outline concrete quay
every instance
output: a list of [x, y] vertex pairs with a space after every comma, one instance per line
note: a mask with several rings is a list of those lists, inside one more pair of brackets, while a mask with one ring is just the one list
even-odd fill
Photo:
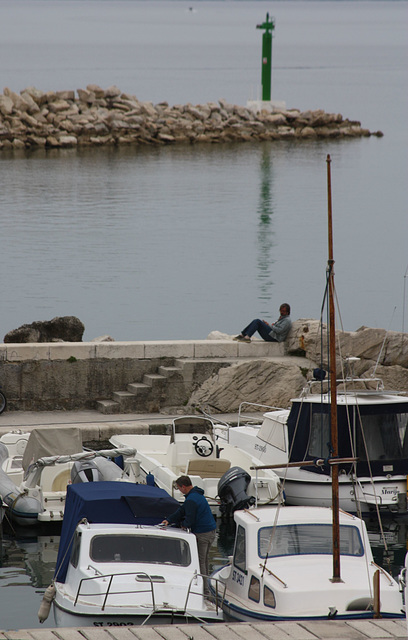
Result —
[[14, 362], [33, 361], [54, 361], [72, 358], [76, 360], [95, 359], [125, 359], [129, 358], [142, 359], [165, 358], [187, 358], [191, 359], [212, 358], [262, 357], [279, 356], [285, 355], [286, 343], [278, 343], [268, 342], [258, 339], [253, 339], [251, 343], [239, 342], [231, 340], [204, 340], [118, 341], [114, 341], [27, 343], [0, 343], [0, 361]]
[[[158, 430], [165, 429], [171, 425], [173, 418], [184, 414], [170, 413], [134, 414], [104, 415], [95, 410], [78, 411], [7, 411], [0, 415], [0, 435], [15, 430], [26, 432], [38, 427], [44, 426], [57, 428], [63, 425], [81, 428], [83, 442], [105, 442], [111, 435], [119, 433], [154, 433]], [[231, 424], [237, 424], [237, 414], [217, 414], [214, 419]], [[260, 414], [257, 415], [260, 420]]]
[[371, 620], [340, 621], [334, 620], [304, 621], [294, 622], [288, 621], [268, 623], [225, 623], [206, 625], [143, 626], [98, 628], [89, 627], [83, 628], [34, 629], [11, 631], [0, 631], [0, 640], [369, 640], [400, 640], [408, 638], [406, 622], [401, 619]]
[[8, 401], [9, 410], [18, 411], [88, 410], [97, 408], [102, 414], [147, 413], [159, 412], [166, 407], [182, 407], [187, 403], [193, 390], [222, 368], [230, 366], [234, 362], [256, 359], [287, 360], [286, 345], [255, 340], [248, 344], [228, 340], [195, 340], [120, 342], [63, 342], [41, 343], [0, 343], [0, 380]]

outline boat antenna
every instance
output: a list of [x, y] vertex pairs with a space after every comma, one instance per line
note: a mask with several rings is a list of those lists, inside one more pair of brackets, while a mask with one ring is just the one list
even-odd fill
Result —
[[371, 373], [371, 377], [375, 377], [377, 368], [383, 351], [384, 347], [393, 319], [396, 310], [396, 306], [395, 305], [392, 315], [389, 327], [386, 332], [383, 340], [379, 354], [372, 375]]
[[[334, 287], [333, 231], [332, 222], [331, 170], [331, 159], [329, 153], [326, 160], [327, 166], [328, 221], [328, 264], [327, 268], [328, 274], [329, 331], [329, 355], [330, 361], [329, 365], [330, 379], [330, 413], [332, 458], [338, 458], [337, 402], [336, 375], [336, 359], [335, 326]], [[340, 541], [339, 512], [339, 492], [338, 465], [334, 464], [332, 468], [332, 501], [333, 533], [333, 573], [332, 582], [341, 582], [340, 571]]]

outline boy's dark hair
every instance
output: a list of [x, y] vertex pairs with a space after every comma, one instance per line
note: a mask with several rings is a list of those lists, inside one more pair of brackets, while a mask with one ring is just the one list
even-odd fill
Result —
[[188, 487], [193, 485], [189, 476], [183, 475], [184, 476], [180, 476], [176, 481], [177, 486], [179, 487], [183, 486]]

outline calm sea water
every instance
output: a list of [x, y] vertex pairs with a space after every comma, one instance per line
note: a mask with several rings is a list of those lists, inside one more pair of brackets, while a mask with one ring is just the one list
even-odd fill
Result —
[[[408, 2], [400, 1], [208, 2], [120, 0], [0, 0], [0, 76], [2, 84], [18, 92], [30, 85], [45, 91], [84, 88], [88, 84], [115, 85], [145, 101], [199, 104], [224, 98], [239, 105], [259, 95], [262, 32], [256, 29], [268, 10], [276, 22], [273, 44], [273, 97], [291, 108], [322, 109], [356, 119], [372, 131], [383, 130], [384, 137], [351, 141], [256, 144], [138, 149], [0, 153], [0, 225], [2, 241], [0, 255], [0, 338], [20, 324], [62, 315], [76, 315], [85, 323], [85, 340], [107, 333], [119, 340], [176, 339], [205, 338], [212, 329], [234, 334], [254, 316], [276, 317], [280, 302], [291, 302], [294, 318], [319, 316], [323, 294], [327, 256], [326, 154], [331, 153], [337, 291], [344, 328], [352, 330], [365, 325], [405, 331], [403, 307], [408, 266], [406, 196], [408, 157], [407, 104]], [[0, 572], [0, 628], [38, 628], [37, 613], [43, 592], [53, 574], [59, 535], [3, 538]], [[403, 563], [408, 532], [404, 523], [391, 521], [387, 526], [394, 574]], [[226, 531], [214, 549], [213, 564], [221, 563], [230, 551], [231, 538]], [[384, 551], [374, 524], [370, 523], [375, 554], [381, 565]]]
[[280, 302], [291, 302], [294, 318], [320, 316], [327, 258], [326, 154], [331, 153], [337, 294], [344, 327], [350, 330], [366, 325], [396, 330], [405, 329], [403, 306], [408, 263], [407, 248], [406, 179], [408, 163], [406, 115], [408, 5], [406, 1], [200, 2], [116, 0], [0, 0], [0, 75], [2, 84], [17, 92], [31, 85], [45, 91], [84, 88], [88, 83], [113, 84], [145, 101], [198, 104], [223, 98], [245, 106], [247, 99], [259, 97], [262, 32], [256, 28], [269, 10], [276, 23], [273, 44], [273, 97], [299, 109], [322, 109], [356, 119], [372, 131], [383, 130], [385, 137], [339, 142], [276, 143], [140, 149], [66, 151], [0, 154], [1, 189], [0, 338], [21, 324], [62, 315], [76, 315], [85, 323], [85, 340], [107, 333], [118, 340], [205, 338], [212, 329], [234, 334], [254, 316], [276, 318]]

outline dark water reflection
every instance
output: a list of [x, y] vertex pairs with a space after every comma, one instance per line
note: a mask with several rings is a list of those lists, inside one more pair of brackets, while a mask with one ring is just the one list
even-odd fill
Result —
[[273, 274], [273, 266], [275, 261], [273, 249], [276, 243], [273, 215], [274, 189], [273, 160], [267, 148], [264, 148], [260, 160], [260, 164], [259, 177], [260, 181], [259, 190], [259, 203], [257, 208], [258, 220], [258, 232], [257, 236], [258, 244], [257, 258], [260, 306], [261, 315], [269, 317], [274, 283]]

